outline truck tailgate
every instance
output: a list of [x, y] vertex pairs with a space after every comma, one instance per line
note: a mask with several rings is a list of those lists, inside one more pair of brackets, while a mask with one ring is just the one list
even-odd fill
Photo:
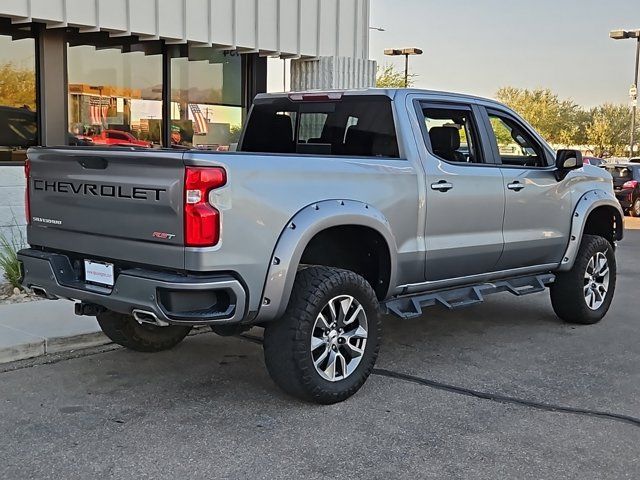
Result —
[[184, 269], [183, 193], [184, 167], [181, 152], [143, 150], [124, 149], [64, 148], [38, 148], [29, 151], [30, 172], [29, 187], [31, 224], [28, 228], [29, 245], [75, 252], [97, 259], [104, 258], [140, 264], [146, 263], [174, 269]]

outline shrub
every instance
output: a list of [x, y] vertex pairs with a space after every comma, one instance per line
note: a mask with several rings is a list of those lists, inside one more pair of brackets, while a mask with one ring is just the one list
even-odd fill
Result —
[[0, 269], [4, 271], [4, 276], [12, 286], [22, 289], [20, 282], [21, 275], [19, 262], [17, 256], [17, 251], [25, 244], [22, 232], [18, 229], [19, 233], [10, 239], [0, 233]]

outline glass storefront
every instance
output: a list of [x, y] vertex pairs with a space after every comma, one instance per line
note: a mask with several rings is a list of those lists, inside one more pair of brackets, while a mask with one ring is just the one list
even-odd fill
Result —
[[28, 27], [23, 30], [17, 29], [10, 34], [4, 35], [0, 34], [0, 166], [4, 162], [22, 162], [26, 157], [26, 148], [38, 144], [38, 123], [36, 107], [36, 69], [35, 42]]
[[145, 45], [134, 44], [122, 46], [102, 45], [69, 45], [67, 53], [69, 109], [69, 130], [74, 137], [90, 144], [108, 146], [158, 147], [162, 145], [162, 52], [160, 48], [153, 48], [153, 44]]
[[242, 65], [241, 56], [235, 52], [221, 51], [214, 48], [185, 46], [173, 46], [168, 53], [171, 59], [171, 141], [174, 148], [195, 148], [224, 151], [235, 148], [239, 138], [243, 119]]

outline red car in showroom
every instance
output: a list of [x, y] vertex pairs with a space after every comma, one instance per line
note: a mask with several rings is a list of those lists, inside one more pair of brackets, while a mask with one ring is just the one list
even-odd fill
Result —
[[94, 144], [98, 145], [127, 146], [152, 148], [152, 143], [147, 141], [139, 140], [135, 136], [128, 132], [118, 130], [108, 129], [101, 132], [102, 133], [90, 137]]
[[640, 217], [640, 163], [630, 163], [626, 164], [617, 164], [604, 167], [613, 176], [614, 192], [624, 211], [628, 214], [635, 217]]

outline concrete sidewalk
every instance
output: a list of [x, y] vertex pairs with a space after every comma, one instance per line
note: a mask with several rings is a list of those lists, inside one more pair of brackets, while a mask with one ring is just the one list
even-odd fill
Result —
[[39, 356], [47, 354], [84, 348], [106, 344], [110, 342], [108, 338], [102, 334], [95, 318], [89, 317], [79, 317], [74, 314], [74, 303], [66, 300], [49, 301], [43, 300], [25, 303], [6, 305], [0, 305], [0, 364]]

